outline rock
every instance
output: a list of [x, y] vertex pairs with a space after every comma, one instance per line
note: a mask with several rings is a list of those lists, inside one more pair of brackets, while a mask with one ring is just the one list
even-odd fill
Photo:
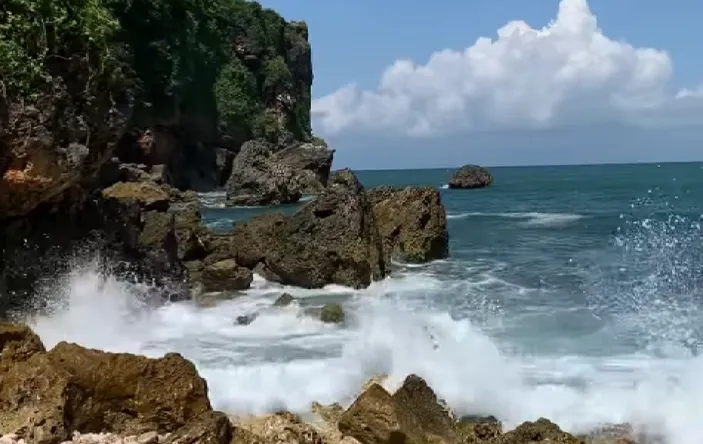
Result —
[[491, 440], [491, 444], [513, 444], [536, 443], [581, 444], [585, 444], [584, 440], [562, 431], [557, 425], [544, 418], [541, 418], [534, 422], [525, 422], [513, 430], [497, 437]]
[[244, 326], [249, 325], [258, 317], [258, 313], [253, 313], [251, 314], [239, 316], [236, 319], [236, 324]]
[[446, 211], [442, 203], [439, 192], [433, 187], [408, 187], [402, 188], [382, 187], [369, 190], [367, 193], [372, 204], [375, 220], [384, 243], [384, 251], [388, 260], [393, 259], [405, 262], [412, 262], [417, 263], [446, 258], [449, 251], [448, 242], [449, 238], [446, 223]]
[[280, 412], [275, 414], [263, 417], [250, 418], [237, 425], [235, 433], [235, 442], [243, 442], [236, 439], [236, 434], [239, 429], [243, 430], [249, 433], [249, 439], [256, 438], [255, 442], [269, 443], [312, 444], [323, 444], [322, 438], [316, 429], [310, 425], [305, 423], [295, 414], [288, 412]]
[[239, 266], [234, 259], [226, 259], [208, 266], [203, 270], [201, 279], [204, 286], [205, 291], [214, 291], [241, 290], [248, 289], [253, 279], [253, 275], [250, 269]]
[[226, 184], [227, 194], [227, 205], [233, 206], [242, 205], [275, 205], [296, 202], [301, 198], [301, 191], [293, 185], [293, 170], [285, 165], [281, 165], [271, 160], [275, 152], [276, 146], [267, 142], [254, 140], [245, 143], [233, 162], [231, 175]]
[[452, 418], [444, 406], [440, 405], [434, 393], [421, 378], [411, 375], [405, 381], [399, 390], [393, 396], [378, 384], [373, 384], [357, 398], [355, 402], [340, 416], [338, 428], [341, 432], [356, 439], [362, 444], [393, 444], [401, 442], [412, 443], [423, 443], [427, 442], [453, 444], [459, 442]]
[[345, 321], [345, 312], [340, 304], [333, 303], [331, 304], [326, 304], [322, 309], [320, 313], [320, 320], [325, 323], [329, 323], [340, 324]]
[[294, 302], [296, 300], [293, 296], [288, 293], [284, 293], [280, 296], [279, 296], [273, 304], [274, 307], [284, 307], [288, 306]]
[[284, 284], [308, 288], [320, 288], [328, 284], [336, 284], [359, 288], [368, 286], [372, 280], [379, 280], [386, 276], [387, 272], [380, 235], [374, 221], [372, 209], [363, 188], [352, 171], [342, 170], [331, 175], [328, 188], [315, 200], [302, 208], [292, 216], [287, 217], [281, 214], [268, 214], [254, 218], [236, 227], [228, 247], [236, 254], [237, 262], [251, 269], [262, 263], [267, 278]]
[[462, 417], [456, 425], [456, 429], [462, 443], [467, 444], [480, 443], [488, 441], [501, 435], [502, 431], [502, 425], [495, 417]]
[[116, 200], [129, 203], [136, 202], [145, 209], [150, 210], [166, 211], [169, 206], [169, 194], [162, 188], [152, 182], [119, 182], [103, 190], [101, 195], [108, 200]]
[[32, 355], [45, 351], [43, 344], [37, 335], [26, 325], [21, 325], [5, 323], [0, 323], [0, 365], [6, 365], [13, 362], [28, 360]]
[[227, 183], [228, 197], [228, 205], [264, 205], [297, 202], [303, 194], [320, 194], [325, 188], [329, 177], [334, 151], [329, 149], [325, 143], [320, 141], [299, 143], [294, 143], [280, 150], [276, 145], [261, 141], [249, 141], [244, 144], [233, 162], [231, 175]]
[[157, 360], [128, 354], [116, 354], [87, 349], [73, 344], [61, 343], [49, 352], [36, 353], [25, 360], [8, 367], [0, 379], [0, 435], [15, 432], [31, 442], [53, 444], [69, 439], [74, 431], [86, 433], [108, 432], [123, 435], [136, 435], [152, 431], [163, 433], [175, 431], [212, 410], [207, 395], [207, 384], [197, 373], [193, 364], [176, 354], [169, 354]]
[[230, 444], [233, 437], [233, 427], [226, 415], [220, 412], [205, 412], [201, 417], [192, 420], [185, 426], [172, 433], [164, 442], [164, 444]]
[[462, 188], [466, 189], [483, 188], [488, 186], [493, 182], [492, 174], [486, 169], [482, 167], [474, 165], [465, 165], [455, 172], [449, 181], [448, 186], [451, 188]]
[[334, 150], [329, 149], [324, 141], [318, 140], [313, 142], [308, 142], [291, 145], [276, 153], [273, 157], [273, 162], [284, 165], [290, 168], [293, 176], [292, 181], [294, 189], [299, 190], [301, 194], [316, 195], [324, 191], [327, 185], [333, 160]]

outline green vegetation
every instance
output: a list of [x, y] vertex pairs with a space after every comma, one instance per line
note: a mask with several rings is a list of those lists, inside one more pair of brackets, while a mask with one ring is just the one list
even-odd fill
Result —
[[288, 23], [274, 11], [247, 0], [3, 0], [0, 4], [0, 85], [10, 100], [33, 100], [57, 75], [65, 80], [76, 76], [63, 61], [77, 57], [86, 62], [92, 78], [103, 88], [124, 89], [133, 100], [132, 124], [136, 126], [178, 121], [187, 126], [196, 121], [210, 123], [210, 128], [189, 128], [201, 135], [213, 133], [241, 142], [252, 137], [306, 140], [311, 137], [309, 109], [312, 75], [306, 25], [296, 22]]

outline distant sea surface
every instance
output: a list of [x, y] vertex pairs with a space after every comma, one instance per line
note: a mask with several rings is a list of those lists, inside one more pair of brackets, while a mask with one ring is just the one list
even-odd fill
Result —
[[[112, 281], [102, 288], [91, 270], [77, 270], [64, 288], [68, 304], [50, 317], [37, 319], [34, 326], [49, 345], [66, 338], [92, 347], [157, 355], [176, 350], [194, 361], [208, 382], [215, 407], [232, 412], [263, 412], [283, 408], [306, 411], [312, 401], [349, 403], [365, 380], [378, 373], [389, 374], [391, 386], [411, 372], [421, 375], [461, 414], [493, 414], [510, 425], [544, 416], [575, 432], [606, 422], [628, 422], [664, 433], [673, 444], [703, 442], [703, 343], [703, 163], [675, 164], [493, 168], [494, 184], [483, 190], [450, 190], [445, 187], [452, 170], [358, 171], [359, 179], [368, 187], [383, 185], [430, 185], [439, 188], [448, 216], [451, 258], [421, 266], [402, 266], [392, 277], [359, 291], [333, 285], [321, 290], [286, 289], [258, 278], [245, 296], [210, 308], [178, 303], [155, 310], [140, 309], [134, 296], [138, 290], [132, 283]], [[276, 208], [223, 208], [224, 192], [203, 194], [205, 221], [220, 231], [264, 211], [294, 212], [302, 204]], [[301, 313], [305, 308], [340, 301], [350, 315], [345, 327], [325, 325]], [[276, 311], [267, 307], [284, 290], [300, 299], [300, 305]], [[249, 326], [234, 325], [236, 317], [259, 311], [259, 317]]]

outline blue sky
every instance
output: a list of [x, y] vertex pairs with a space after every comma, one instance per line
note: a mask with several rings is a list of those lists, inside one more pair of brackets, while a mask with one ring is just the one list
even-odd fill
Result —
[[[493, 165], [703, 160], [703, 132], [697, 128], [698, 116], [703, 122], [703, 50], [703, 28], [697, 25], [703, 13], [703, 3], [680, 0], [529, 0], [445, 0], [441, 2], [386, 0], [382, 1], [264, 0], [263, 5], [274, 8], [288, 19], [303, 19], [309, 24], [315, 76], [313, 90], [316, 132], [326, 138], [337, 151], [335, 166], [361, 168], [406, 168], [474, 162]], [[468, 52], [480, 36], [490, 39]], [[453, 51], [429, 61], [433, 54], [448, 49]], [[408, 58], [415, 63], [395, 64]], [[518, 20], [526, 24], [505, 25]], [[501, 39], [496, 34], [503, 27]]]

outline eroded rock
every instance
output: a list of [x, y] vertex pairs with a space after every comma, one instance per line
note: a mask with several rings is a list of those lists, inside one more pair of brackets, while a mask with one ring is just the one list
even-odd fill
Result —
[[449, 255], [448, 236], [446, 221], [446, 212], [439, 193], [434, 187], [407, 187], [403, 188], [387, 187], [380, 187], [368, 191], [367, 193], [372, 204], [375, 220], [384, 243], [384, 251], [388, 259], [393, 259], [405, 262], [425, 262], [445, 258]]
[[253, 279], [253, 275], [250, 269], [239, 266], [234, 259], [227, 259], [219, 261], [204, 268], [201, 279], [205, 290], [210, 291], [243, 290], [248, 289]]

